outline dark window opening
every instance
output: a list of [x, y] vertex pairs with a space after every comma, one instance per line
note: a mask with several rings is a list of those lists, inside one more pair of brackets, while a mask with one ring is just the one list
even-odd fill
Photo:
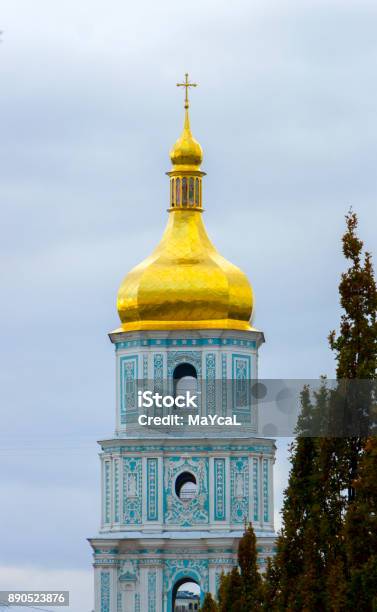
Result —
[[188, 363], [180, 363], [175, 369], [173, 375], [173, 379], [174, 395], [185, 395], [188, 391], [190, 394], [190, 396], [198, 394], [198, 387], [197, 372], [194, 366]]
[[182, 501], [189, 501], [195, 497], [196, 497], [198, 489], [197, 482], [195, 476], [190, 472], [184, 472], [179, 474], [175, 482], [175, 492], [178, 498]]

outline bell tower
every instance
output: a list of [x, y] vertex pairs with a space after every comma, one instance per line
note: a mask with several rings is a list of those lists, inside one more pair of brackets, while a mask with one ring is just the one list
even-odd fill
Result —
[[[272, 555], [275, 538], [273, 520], [273, 485], [274, 441], [258, 436], [258, 414], [253, 389], [258, 377], [258, 349], [264, 341], [263, 333], [252, 326], [253, 293], [249, 281], [243, 272], [220, 255], [208, 237], [203, 221], [202, 192], [202, 149], [190, 131], [188, 88], [197, 86], [186, 75], [184, 83], [177, 85], [185, 87], [185, 115], [183, 132], [171, 150], [170, 197], [167, 226], [160, 242], [151, 255], [127, 274], [120, 287], [117, 302], [121, 326], [109, 335], [115, 349], [116, 371], [116, 420], [114, 437], [101, 441], [102, 501], [101, 523], [98, 535], [89, 539], [93, 550], [95, 582], [95, 612], [173, 612], [178, 588], [188, 580], [197, 583], [202, 601], [207, 591], [216, 596], [221, 572], [228, 572], [237, 562], [237, 547], [246, 522], [251, 521], [257, 536], [260, 568], [264, 568], [267, 557]], [[153, 424], [144, 426], [139, 418], [147, 409], [139, 404], [139, 390], [174, 396], [187, 391], [197, 397], [197, 405], [193, 412], [155, 406], [148, 414], [153, 415]], [[172, 413], [182, 415], [182, 425], [167, 426], [157, 419]], [[188, 413], [212, 421], [209, 425], [189, 425]], [[237, 424], [223, 425], [225, 417], [231, 417]]]

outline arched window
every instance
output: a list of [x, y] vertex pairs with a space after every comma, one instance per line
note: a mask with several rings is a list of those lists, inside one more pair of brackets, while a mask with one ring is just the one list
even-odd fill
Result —
[[173, 374], [174, 390], [174, 395], [185, 395], [187, 391], [192, 395], [196, 394], [198, 390], [198, 386], [197, 373], [195, 368], [192, 364], [186, 363], [180, 363], [175, 369]]
[[176, 205], [179, 206], [180, 204], [180, 178], [177, 178], [176, 181]]
[[196, 478], [194, 474], [187, 471], [188, 472], [183, 472], [178, 475], [175, 482], [175, 492], [177, 496], [181, 501], [186, 502], [191, 501], [197, 495], [198, 491], [198, 487]]
[[187, 179], [188, 178], [184, 177], [182, 179], [182, 204], [183, 206], [187, 205]]
[[175, 181], [174, 177], [171, 181], [171, 206], [174, 207], [175, 201]]
[[190, 206], [193, 206], [194, 204], [194, 178], [192, 177], [190, 177], [189, 182], [189, 202]]
[[195, 203], [198, 207], [199, 205], [199, 180], [200, 179], [196, 178], [195, 199]]

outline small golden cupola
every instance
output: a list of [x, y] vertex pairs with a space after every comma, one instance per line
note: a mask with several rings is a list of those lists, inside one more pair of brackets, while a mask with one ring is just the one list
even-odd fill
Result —
[[119, 331], [194, 329], [224, 329], [249, 330], [253, 306], [253, 293], [247, 278], [243, 272], [220, 255], [208, 237], [202, 218], [202, 179], [205, 174], [200, 168], [203, 157], [202, 149], [190, 131], [188, 89], [197, 85], [190, 82], [186, 73], [184, 82], [176, 85], [185, 87], [185, 115], [183, 132], [171, 150], [172, 169], [167, 173], [170, 178], [170, 202], [168, 223], [160, 242], [151, 255], [131, 270], [124, 279], [118, 292], [117, 305], [122, 326]]

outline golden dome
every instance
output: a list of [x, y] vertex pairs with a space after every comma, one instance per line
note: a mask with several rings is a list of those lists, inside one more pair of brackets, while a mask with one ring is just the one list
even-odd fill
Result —
[[168, 174], [170, 178], [170, 203], [168, 223], [161, 241], [150, 256], [130, 271], [123, 281], [118, 292], [117, 306], [123, 331], [190, 329], [224, 329], [249, 330], [253, 306], [253, 293], [247, 278], [243, 272], [220, 255], [208, 237], [202, 218], [202, 195], [201, 182], [204, 174], [200, 169], [203, 151], [191, 133], [188, 114], [187, 89], [190, 85], [186, 75], [185, 123], [183, 133], [171, 151], [172, 169]]
[[181, 135], [172, 148], [170, 152], [170, 156], [174, 170], [188, 170], [193, 169], [200, 170], [200, 165], [203, 159], [203, 153], [201, 145], [196, 140], [191, 133], [188, 110], [186, 107], [185, 112], [185, 117], [184, 128]]
[[220, 255], [211, 242], [206, 232], [200, 210], [185, 210], [170, 211], [168, 223], [161, 242], [150, 256], [132, 270], [125, 278], [119, 290], [117, 304], [123, 330], [199, 329], [212, 328], [249, 330], [253, 301], [252, 289], [244, 273]]

